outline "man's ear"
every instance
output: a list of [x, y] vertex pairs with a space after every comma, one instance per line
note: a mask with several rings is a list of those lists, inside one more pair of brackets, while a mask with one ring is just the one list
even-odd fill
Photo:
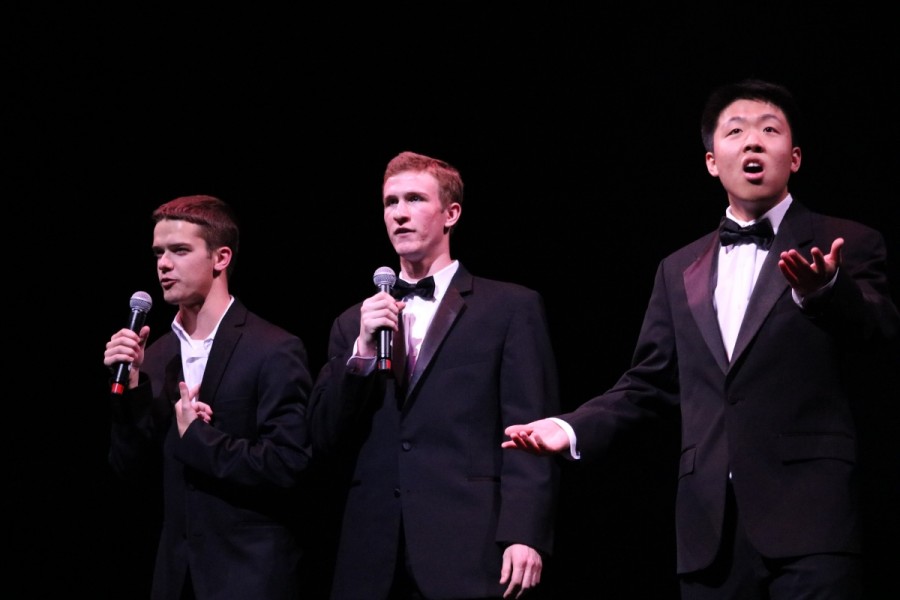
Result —
[[460, 203], [454, 202], [448, 205], [445, 210], [447, 214], [444, 225], [444, 231], [450, 231], [458, 221], [461, 215], [462, 208]]
[[231, 261], [233, 256], [231, 248], [227, 246], [223, 246], [213, 250], [214, 264], [214, 269], [218, 272], [222, 272], [226, 270]]
[[707, 169], [711, 176], [718, 177], [718, 169], [716, 163], [715, 157], [713, 152], [707, 152], [705, 156], [705, 160]]
[[792, 151], [791, 172], [795, 173], [799, 170], [801, 162], [801, 151], [799, 147], [794, 147]]

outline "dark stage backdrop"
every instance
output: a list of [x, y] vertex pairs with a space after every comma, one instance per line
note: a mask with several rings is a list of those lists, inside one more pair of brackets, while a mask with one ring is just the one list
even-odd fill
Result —
[[[411, 150], [444, 158], [461, 169], [467, 188], [462, 220], [453, 242], [453, 253], [475, 274], [526, 284], [545, 295], [567, 410], [611, 386], [629, 362], [658, 260], [716, 226], [727, 204], [719, 184], [706, 173], [698, 125], [702, 102], [713, 86], [747, 76], [769, 77], [791, 86], [807, 113], [802, 167], [790, 186], [796, 198], [814, 209], [862, 221], [887, 234], [895, 298], [900, 297], [897, 173], [900, 163], [897, 42], [886, 13], [868, 8], [846, 10], [784, 2], [709, 15], [697, 9], [629, 10], [454, 6], [424, 10], [420, 4], [375, 11], [300, 8], [290, 11], [120, 9], [103, 13], [70, 8], [39, 14], [13, 7], [4, 46], [7, 164], [13, 187], [7, 198], [7, 296], [13, 305], [7, 336], [16, 374], [28, 381], [10, 398], [13, 513], [8, 513], [15, 569], [38, 595], [59, 585], [99, 598], [146, 598], [158, 523], [157, 503], [129, 491], [112, 477], [106, 465], [108, 418], [103, 348], [112, 332], [125, 324], [131, 293], [145, 289], [156, 303], [149, 317], [154, 337], [167, 329], [175, 311], [163, 303], [155, 277], [149, 214], [156, 205], [181, 194], [216, 194], [236, 207], [244, 234], [232, 291], [254, 311], [298, 334], [306, 342], [314, 371], [323, 364], [330, 322], [341, 310], [373, 293], [372, 272], [381, 265], [398, 267], [381, 222], [380, 189], [383, 167], [398, 151]], [[602, 464], [564, 465], [556, 554], [546, 567], [544, 594], [550, 598], [675, 598], [672, 505], [678, 424], [670, 422], [646, 429]], [[310, 516], [313, 599], [325, 593], [336, 514], [323, 503]], [[886, 543], [877, 556], [879, 568], [897, 564], [894, 546]], [[876, 501], [872, 513], [894, 526], [897, 510]], [[879, 434], [889, 431], [897, 414], [878, 411]]]

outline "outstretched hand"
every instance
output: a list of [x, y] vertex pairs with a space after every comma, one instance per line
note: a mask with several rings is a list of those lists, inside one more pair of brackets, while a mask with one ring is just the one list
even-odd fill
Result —
[[811, 256], [812, 262], [807, 261], [796, 249], [791, 249], [780, 254], [779, 268], [795, 292], [802, 298], [820, 289], [828, 283], [834, 276], [841, 263], [841, 250], [844, 243], [843, 238], [838, 238], [833, 241], [830, 252], [826, 255], [817, 247], [811, 248]]
[[501, 448], [523, 450], [529, 453], [537, 455], [545, 455], [557, 453], [569, 448], [569, 439], [564, 429], [550, 419], [543, 419], [524, 425], [511, 425], [505, 429], [505, 433], [510, 439], [501, 443]]

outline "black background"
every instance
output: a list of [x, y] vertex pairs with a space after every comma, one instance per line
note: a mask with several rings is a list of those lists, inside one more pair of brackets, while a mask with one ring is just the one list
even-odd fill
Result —
[[[773, 79], [792, 87], [806, 115], [802, 168], [790, 185], [795, 197], [813, 209], [862, 221], [886, 233], [895, 300], [900, 283], [896, 183], [900, 154], [897, 38], [886, 10], [784, 2], [729, 9], [705, 7], [553, 8], [543, 3], [498, 8], [471, 4], [311, 7], [284, 9], [202, 7], [29, 10], [7, 5], [3, 46], [6, 150], [10, 190], [6, 205], [9, 373], [21, 379], [9, 401], [13, 570], [38, 593], [62, 587], [98, 598], [145, 597], [156, 536], [155, 503], [124, 490], [108, 471], [105, 342], [126, 320], [130, 294], [148, 291], [156, 303], [149, 318], [155, 336], [166, 329], [175, 311], [159, 295], [150, 248], [152, 208], [178, 195], [217, 194], [235, 207], [242, 222], [242, 246], [231, 290], [258, 314], [295, 332], [306, 342], [314, 371], [324, 360], [329, 325], [342, 309], [372, 293], [374, 269], [397, 264], [381, 222], [380, 190], [383, 167], [399, 151], [411, 150], [443, 158], [459, 168], [467, 185], [463, 216], [453, 241], [453, 254], [477, 275], [519, 282], [541, 291], [546, 301], [561, 377], [564, 408], [570, 409], [610, 386], [628, 364], [659, 259], [715, 227], [727, 203], [722, 189], [706, 172], [698, 128], [701, 104], [713, 86], [750, 75]], [[669, 423], [637, 436], [601, 465], [564, 465], [556, 557], [546, 566], [545, 595], [562, 598], [670, 598], [675, 593], [671, 495], [678, 434]], [[309, 516], [318, 541], [309, 558], [322, 583], [328, 570], [330, 505]], [[897, 564], [890, 543], [880, 550], [880, 565]], [[879, 507], [877, 514], [896, 524], [896, 509]]]

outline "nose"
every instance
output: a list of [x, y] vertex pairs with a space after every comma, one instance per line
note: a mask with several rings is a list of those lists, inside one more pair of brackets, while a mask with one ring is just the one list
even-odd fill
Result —
[[757, 152], [762, 151], [763, 147], [762, 145], [760, 136], [753, 130], [749, 130], [746, 136], [744, 148], [745, 151], [752, 151]]
[[407, 202], [402, 199], [393, 206], [392, 216], [394, 220], [400, 222], [404, 222], [409, 219], [409, 206]]
[[157, 267], [159, 271], [166, 272], [172, 269], [172, 264], [168, 257], [167, 253], [163, 253], [158, 255], [157, 260]]

